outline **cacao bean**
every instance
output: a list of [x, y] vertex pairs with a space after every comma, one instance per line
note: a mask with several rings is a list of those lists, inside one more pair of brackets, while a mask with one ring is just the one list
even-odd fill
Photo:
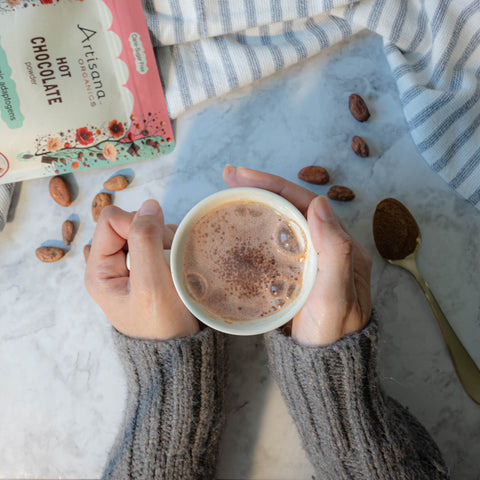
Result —
[[357, 94], [351, 94], [349, 98], [349, 108], [352, 115], [357, 121], [361, 122], [365, 122], [370, 117], [370, 113], [367, 106], [362, 97]]
[[333, 200], [340, 201], [350, 201], [354, 199], [355, 195], [353, 191], [350, 188], [343, 186], [336, 185], [331, 187], [327, 193], [328, 197]]
[[85, 260], [85, 264], [88, 260], [88, 257], [91, 249], [91, 245], [90, 244], [86, 244], [83, 249], [84, 258]]
[[49, 190], [50, 194], [54, 201], [60, 205], [65, 207], [69, 206], [72, 202], [72, 195], [67, 184], [64, 179], [60, 176], [52, 177], [49, 183]]
[[70, 245], [74, 237], [75, 233], [75, 228], [73, 222], [69, 220], [65, 220], [62, 226], [62, 235], [65, 245]]
[[97, 194], [94, 198], [92, 202], [92, 216], [94, 221], [97, 222], [100, 216], [100, 214], [104, 207], [111, 205], [112, 202], [110, 194], [103, 192]]
[[117, 175], [113, 177], [112, 177], [106, 181], [103, 185], [103, 186], [106, 190], [113, 191], [119, 191], [125, 189], [128, 185], [129, 183], [127, 177], [123, 175]]
[[298, 173], [298, 177], [299, 179], [312, 184], [323, 185], [329, 182], [329, 176], [328, 172], [324, 167], [312, 165], [313, 166], [308, 166], [301, 169]]
[[369, 156], [369, 148], [366, 142], [362, 138], [358, 136], [354, 136], [352, 139], [352, 144], [351, 142], [352, 148], [353, 150], [356, 155], [364, 158]]
[[43, 262], [48, 263], [52, 263], [57, 261], [61, 259], [65, 255], [65, 251], [61, 248], [44, 246], [36, 249], [36, 254], [37, 258]]

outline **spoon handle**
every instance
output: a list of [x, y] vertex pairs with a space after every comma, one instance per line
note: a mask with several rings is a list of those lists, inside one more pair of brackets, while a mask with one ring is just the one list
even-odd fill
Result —
[[480, 404], [480, 371], [474, 361], [466, 350], [450, 325], [428, 285], [416, 267], [409, 270], [416, 279], [423, 291], [432, 309], [442, 333], [458, 376], [464, 389], [467, 393], [475, 402]]

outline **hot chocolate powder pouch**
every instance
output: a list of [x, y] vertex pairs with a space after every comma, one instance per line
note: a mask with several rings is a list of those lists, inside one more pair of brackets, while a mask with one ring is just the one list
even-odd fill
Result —
[[113, 162], [120, 164], [160, 156], [173, 150], [175, 143], [155, 58], [140, 0], [0, 0], [0, 184], [109, 165]]

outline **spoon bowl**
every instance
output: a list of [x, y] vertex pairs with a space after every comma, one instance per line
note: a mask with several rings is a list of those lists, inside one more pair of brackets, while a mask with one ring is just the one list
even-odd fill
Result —
[[465, 391], [475, 402], [480, 404], [480, 371], [472, 358], [464, 347], [452, 328], [440, 307], [431, 290], [418, 269], [417, 262], [417, 257], [421, 244], [421, 233], [417, 223], [408, 209], [400, 202], [393, 198], [385, 198], [377, 205], [373, 219], [373, 231], [376, 247], [382, 257], [391, 264], [401, 267], [414, 276], [428, 300], [441, 331], [458, 376]]

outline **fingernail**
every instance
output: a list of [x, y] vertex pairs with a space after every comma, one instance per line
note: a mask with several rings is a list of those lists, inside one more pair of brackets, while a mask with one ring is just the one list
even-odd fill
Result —
[[325, 196], [318, 196], [312, 201], [314, 202], [313, 206], [315, 211], [317, 215], [320, 219], [325, 221], [329, 221], [335, 218], [335, 214], [328, 200]]
[[224, 169], [224, 177], [227, 179], [234, 179], [235, 177], [236, 171], [236, 167], [232, 165], [228, 164], [227, 164]]
[[150, 199], [151, 200], [146, 200], [142, 205], [138, 211], [138, 216], [150, 215], [154, 215], [158, 213], [160, 209], [160, 205], [159, 204], [156, 200]]

